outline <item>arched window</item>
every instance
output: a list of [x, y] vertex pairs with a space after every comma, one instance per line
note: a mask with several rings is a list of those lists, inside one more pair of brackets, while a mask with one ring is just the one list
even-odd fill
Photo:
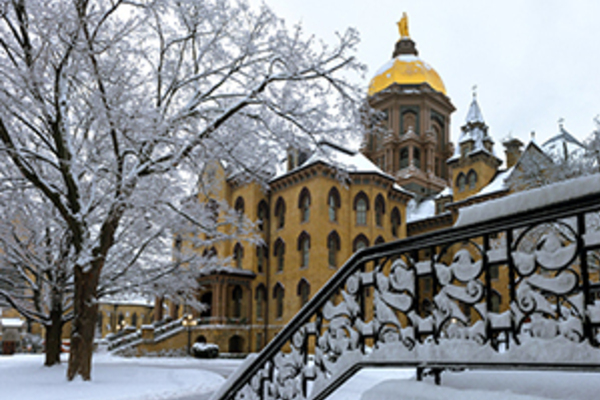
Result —
[[474, 170], [470, 170], [467, 175], [467, 180], [469, 189], [471, 190], [475, 189], [477, 181], [477, 175], [475, 171]]
[[362, 234], [360, 234], [354, 239], [353, 244], [353, 251], [357, 251], [367, 247], [369, 246], [369, 242], [366, 236]]
[[137, 322], [138, 318], [137, 317], [137, 313], [134, 312], [131, 317], [131, 326], [137, 328]]
[[243, 265], [242, 261], [243, 261], [244, 252], [243, 247], [240, 243], [236, 243], [234, 247], [233, 257], [234, 259], [236, 268], [241, 269]]
[[243, 221], [243, 217], [245, 209], [244, 199], [241, 196], [236, 199], [235, 206], [235, 210], [238, 217], [238, 223], [241, 227], [241, 225]]
[[380, 227], [383, 226], [383, 217], [385, 213], [385, 201], [382, 195], [380, 194], [376, 197], [375, 204], [375, 215], [376, 225]]
[[275, 212], [274, 214], [277, 221], [277, 228], [280, 229], [284, 227], [285, 221], [285, 210], [286, 212], [285, 202], [282, 197], [279, 197], [276, 202], [275, 208]]
[[459, 192], [463, 192], [465, 190], [466, 184], [466, 178], [464, 174], [464, 173], [461, 172], [458, 176], [457, 179], [456, 184], [458, 188]]
[[269, 219], [269, 212], [267, 203], [263, 200], [259, 202], [257, 213], [259, 228], [262, 231], [264, 231], [267, 223], [268, 223]]
[[308, 222], [310, 217], [310, 209], [311, 199], [309, 190], [304, 187], [300, 193], [298, 205], [300, 212], [301, 218], [301, 222]]
[[118, 330], [119, 330], [123, 329], [125, 325], [124, 316], [122, 312], [121, 311], [118, 315], [118, 319], [117, 326]]
[[210, 291], [205, 293], [200, 297], [200, 301], [204, 307], [204, 308], [201, 312], [200, 317], [203, 318], [210, 318], [212, 315], [212, 303], [213, 295], [212, 291]]
[[285, 291], [283, 286], [281, 283], [277, 282], [273, 289], [273, 297], [275, 301], [275, 318], [280, 320], [283, 316], [284, 304], [284, 299]]
[[409, 151], [408, 147], [404, 147], [400, 149], [399, 156], [399, 167], [400, 169], [407, 168], [409, 165]]
[[374, 243], [375, 245], [380, 244], [386, 243], [385, 242], [385, 241], [383, 237], [382, 236], [378, 236], [375, 241]]
[[266, 290], [264, 285], [262, 284], [261, 284], [257, 286], [255, 294], [256, 306], [256, 317], [258, 320], [262, 320], [264, 316], [264, 304], [266, 297]]
[[420, 150], [419, 148], [413, 147], [413, 164], [416, 168], [421, 169], [421, 163]]
[[329, 266], [333, 267], [337, 267], [338, 261], [338, 253], [340, 249], [340, 238], [336, 231], [332, 231], [327, 237], [328, 259]]
[[338, 221], [337, 211], [340, 207], [341, 203], [340, 196], [337, 188], [333, 187], [329, 192], [328, 197], [328, 205], [329, 221], [334, 222]]
[[367, 221], [367, 213], [369, 206], [368, 198], [365, 193], [361, 191], [360, 193], [356, 195], [354, 202], [354, 208], [356, 212], [356, 225], [366, 225]]
[[266, 266], [266, 264], [268, 255], [268, 251], [265, 245], [258, 245], [256, 246], [257, 260], [257, 267], [258, 273], [263, 273]]
[[243, 292], [242, 288], [238, 285], [237, 285], [233, 288], [232, 292], [232, 296], [231, 294], [233, 308], [232, 309], [232, 317], [235, 318], [241, 318], [242, 310]]
[[285, 244], [281, 238], [279, 238], [275, 241], [274, 248], [274, 255], [276, 259], [277, 267], [277, 272], [282, 272], [284, 268], [285, 254]]
[[398, 208], [394, 207], [391, 214], [391, 232], [394, 237], [398, 237], [399, 235], [399, 228], [401, 224], [401, 216], [399, 211]]
[[310, 235], [304, 231], [303, 231], [298, 238], [298, 249], [300, 252], [301, 268], [305, 268], [309, 266], [310, 246]]
[[299, 282], [297, 288], [297, 294], [300, 298], [300, 303], [302, 308], [309, 300], [310, 296], [310, 285], [306, 279], [302, 278]]

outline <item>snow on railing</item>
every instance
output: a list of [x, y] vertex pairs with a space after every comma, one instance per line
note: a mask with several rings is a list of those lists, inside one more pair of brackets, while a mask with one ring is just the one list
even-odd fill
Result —
[[[249, 361], [214, 395], [212, 399], [285, 399], [300, 398], [323, 399], [363, 366], [408, 366], [436, 371], [446, 367], [566, 368], [600, 370], [600, 348], [596, 338], [600, 329], [600, 208], [599, 184], [595, 189], [541, 208], [528, 207], [521, 212], [506, 213], [480, 224], [474, 220], [461, 226], [364, 249], [354, 254], [349, 260], [263, 350], [255, 359]], [[502, 200], [502, 207], [506, 207], [508, 197]]]
[[[121, 351], [126, 348], [133, 347], [141, 343], [142, 343], [142, 332], [141, 329], [128, 334], [123, 334], [109, 338], [108, 343], [108, 351]], [[154, 327], [154, 341], [157, 342], [173, 335], [183, 330], [182, 322], [182, 318], [170, 321], [165, 321]]]

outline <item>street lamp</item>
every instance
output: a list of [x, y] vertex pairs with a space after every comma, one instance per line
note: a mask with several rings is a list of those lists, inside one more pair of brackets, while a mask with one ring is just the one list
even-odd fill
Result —
[[192, 327], [197, 325], [197, 321], [194, 319], [192, 314], [187, 314], [183, 319], [182, 324], [187, 330], [187, 354], [191, 356], [191, 331]]

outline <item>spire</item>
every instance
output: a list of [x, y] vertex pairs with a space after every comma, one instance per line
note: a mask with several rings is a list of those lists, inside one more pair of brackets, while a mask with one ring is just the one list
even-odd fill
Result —
[[477, 100], [477, 92], [476, 94], [477, 87], [475, 84], [473, 87], [473, 97], [466, 119], [466, 123], [474, 123], [479, 122], [483, 124], [485, 123], [479, 106]]

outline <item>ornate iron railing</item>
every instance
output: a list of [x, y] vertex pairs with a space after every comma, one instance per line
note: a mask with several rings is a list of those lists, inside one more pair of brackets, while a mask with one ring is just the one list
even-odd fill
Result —
[[547, 207], [493, 219], [484, 223], [452, 228], [365, 249], [356, 253], [267, 346], [215, 395], [213, 399], [322, 399], [331, 393], [345, 380], [364, 366], [408, 366], [436, 371], [447, 367], [568, 368], [600, 370], [600, 350], [598, 346], [598, 330], [600, 326], [600, 195], [595, 193]]

